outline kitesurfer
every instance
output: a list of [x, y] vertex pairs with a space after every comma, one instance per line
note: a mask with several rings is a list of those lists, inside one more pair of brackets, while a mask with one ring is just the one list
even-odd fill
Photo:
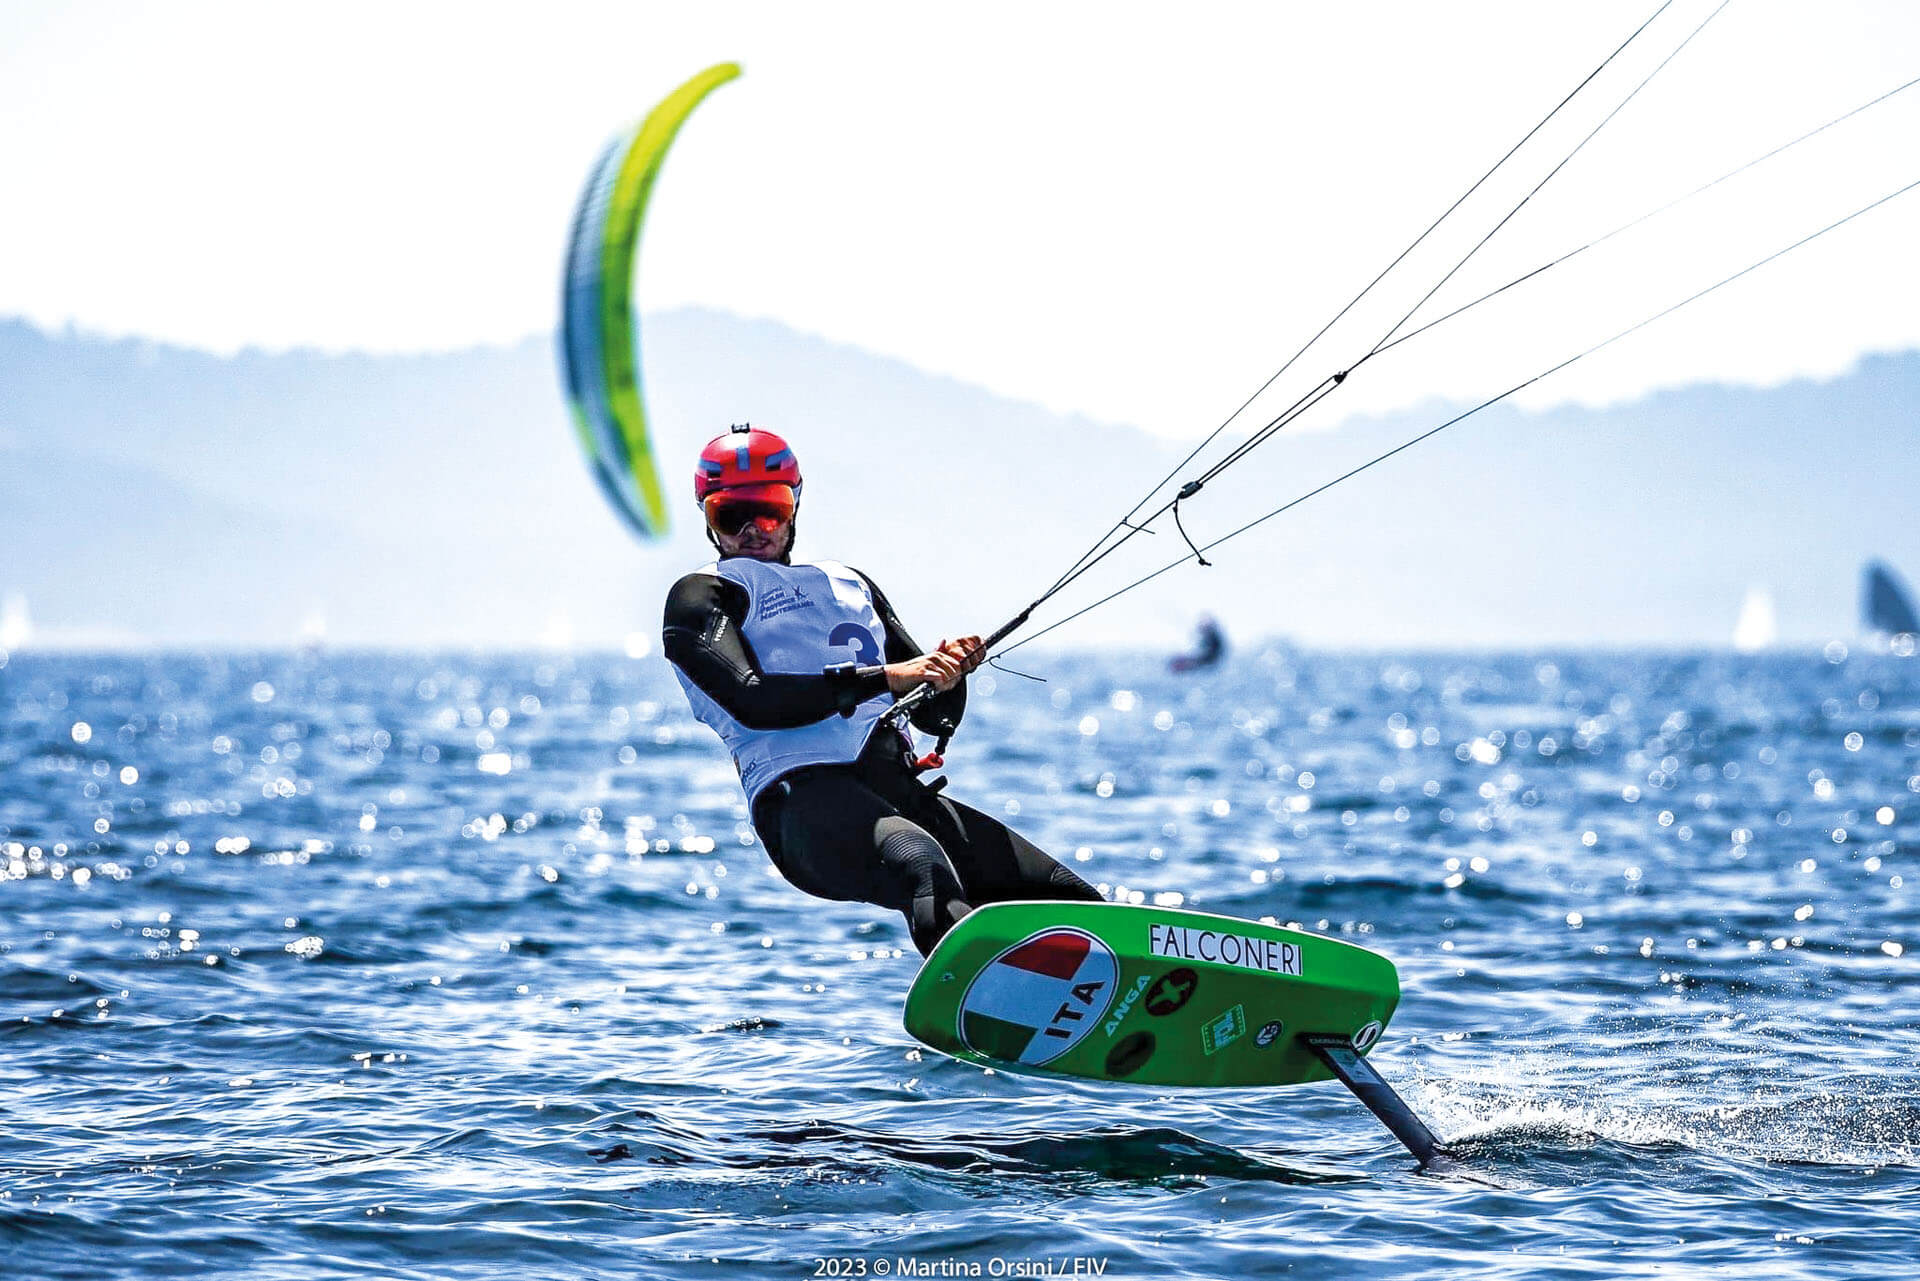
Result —
[[914, 944], [924, 955], [974, 905], [1016, 899], [1101, 900], [1100, 892], [1007, 826], [921, 782], [922, 768], [939, 764], [936, 753], [916, 763], [906, 730], [882, 719], [897, 697], [927, 683], [939, 691], [910, 713], [913, 726], [943, 739], [954, 732], [965, 707], [965, 676], [986, 657], [979, 636], [962, 637], [923, 652], [897, 620], [885, 596], [864, 574], [836, 562], [792, 560], [801, 473], [791, 447], [774, 432], [741, 424], [710, 442], [701, 454], [693, 483], [718, 560], [678, 580], [665, 603], [664, 649], [697, 717], [717, 732], [733, 756], [749, 801], [752, 822], [778, 871], [795, 887], [820, 898], [873, 903], [905, 914]]
[[1217, 665], [1225, 656], [1226, 642], [1224, 633], [1219, 623], [1210, 615], [1202, 615], [1197, 625], [1195, 648], [1192, 653], [1176, 656], [1168, 662], [1170, 670], [1176, 674], [1207, 669]]

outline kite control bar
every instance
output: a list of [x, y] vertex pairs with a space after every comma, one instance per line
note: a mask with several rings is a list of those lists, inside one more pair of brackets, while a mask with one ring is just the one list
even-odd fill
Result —
[[[932, 683], [924, 683], [897, 698], [893, 705], [881, 716], [880, 724], [896, 726], [915, 709], [937, 693]], [[980, 652], [983, 656], [1026, 622], [1038, 602], [1024, 609], [1014, 618], [995, 631], [982, 642]], [[944, 750], [945, 740], [944, 736], [935, 755]]]

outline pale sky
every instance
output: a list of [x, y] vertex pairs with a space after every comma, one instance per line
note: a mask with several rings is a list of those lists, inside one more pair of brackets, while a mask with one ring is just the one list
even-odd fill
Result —
[[[553, 329], [566, 225], [592, 161], [610, 136], [703, 66], [730, 59], [745, 67], [688, 121], [655, 189], [640, 269], [645, 310], [697, 305], [775, 320], [1059, 410], [1187, 437], [1214, 425], [1656, 7], [1656, 2], [1320, 4], [893, 4], [104, 4], [3, 0], [0, 20], [0, 314], [227, 351], [246, 346], [413, 351], [512, 341]], [[1901, 0], [1807, 3], [1734, 0], [1441, 295], [1462, 302], [1920, 74], [1920, 6]], [[1347, 410], [1487, 396], [1920, 176], [1919, 87], [1369, 366], [1342, 394]], [[1538, 388], [1533, 401], [1613, 400], [1701, 378], [1760, 383], [1843, 370], [1862, 352], [1920, 347], [1919, 190]], [[1304, 364], [1316, 377], [1355, 358], [1718, 3], [1678, 0], [1492, 193], [1335, 347]]]

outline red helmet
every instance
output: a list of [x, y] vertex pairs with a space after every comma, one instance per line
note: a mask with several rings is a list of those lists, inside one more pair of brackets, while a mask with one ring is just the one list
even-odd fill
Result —
[[786, 487], [796, 503], [802, 486], [801, 473], [793, 451], [780, 435], [745, 424], [735, 424], [729, 432], [711, 440], [702, 451], [694, 477], [695, 499], [703, 504], [710, 495], [722, 491], [738, 491], [738, 498], [749, 499], [764, 496], [770, 486]]

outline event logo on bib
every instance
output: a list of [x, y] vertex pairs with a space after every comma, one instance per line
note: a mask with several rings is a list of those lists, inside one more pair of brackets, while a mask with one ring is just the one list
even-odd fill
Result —
[[974, 978], [961, 1002], [958, 1020], [961, 1041], [978, 1054], [1008, 1062], [1037, 1067], [1062, 1056], [1098, 1025], [1112, 1002], [1117, 980], [1117, 962], [1112, 950], [1093, 936], [1072, 928], [1053, 928], [1031, 935], [1001, 953]]

